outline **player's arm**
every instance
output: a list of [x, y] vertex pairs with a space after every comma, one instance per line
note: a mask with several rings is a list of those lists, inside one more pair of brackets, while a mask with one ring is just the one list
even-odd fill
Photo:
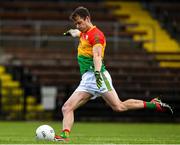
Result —
[[93, 46], [93, 57], [94, 67], [94, 71], [99, 71], [100, 72], [102, 64], [102, 45], [101, 44], [97, 44]]
[[62, 35], [66, 36], [79, 37], [80, 37], [80, 33], [82, 33], [77, 29], [71, 29], [69, 30]]
[[100, 70], [101, 72], [102, 60], [102, 45], [101, 44], [97, 44], [93, 46], [93, 58], [94, 68], [94, 72], [95, 74], [97, 87], [100, 88], [102, 85], [102, 80]]

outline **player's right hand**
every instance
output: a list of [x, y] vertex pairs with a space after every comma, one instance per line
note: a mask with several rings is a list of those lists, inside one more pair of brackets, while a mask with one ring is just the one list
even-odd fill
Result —
[[100, 72], [101, 71], [96, 71], [94, 72], [96, 79], [96, 84], [99, 89], [102, 87], [102, 78]]
[[71, 29], [69, 30], [62, 35], [66, 36], [79, 37], [80, 35], [80, 31], [77, 29]]

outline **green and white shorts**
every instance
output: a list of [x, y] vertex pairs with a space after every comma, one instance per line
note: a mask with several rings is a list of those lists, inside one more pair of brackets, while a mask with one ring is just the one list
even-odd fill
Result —
[[107, 70], [102, 73], [101, 72], [102, 81], [103, 79], [102, 83], [102, 87], [99, 89], [96, 84], [96, 79], [94, 73], [95, 72], [89, 71], [88, 71], [82, 75], [82, 77], [81, 81], [79, 85], [75, 91], [75, 92], [82, 91], [87, 92], [93, 95], [92, 99], [96, 98], [97, 97], [106, 92], [113, 90], [114, 88], [112, 84], [112, 80], [110, 75], [108, 71]]

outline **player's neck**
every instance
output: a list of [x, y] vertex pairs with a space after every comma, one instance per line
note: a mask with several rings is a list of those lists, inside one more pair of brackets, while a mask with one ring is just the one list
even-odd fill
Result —
[[91, 23], [89, 23], [87, 27], [86, 33], [87, 32], [93, 28], [95, 26]]

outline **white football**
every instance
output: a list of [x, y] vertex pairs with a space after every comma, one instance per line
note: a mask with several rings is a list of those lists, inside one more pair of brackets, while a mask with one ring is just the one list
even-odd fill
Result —
[[39, 126], [36, 130], [36, 138], [40, 140], [54, 140], [55, 134], [54, 130], [51, 126], [47, 125], [43, 125]]

